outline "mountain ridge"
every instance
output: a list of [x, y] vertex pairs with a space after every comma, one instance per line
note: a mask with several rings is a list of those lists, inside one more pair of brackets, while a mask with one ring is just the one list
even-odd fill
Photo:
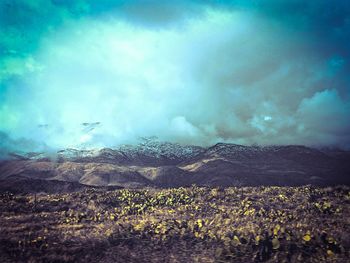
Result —
[[171, 187], [188, 186], [193, 184], [205, 186], [248, 186], [267, 185], [290, 186], [310, 184], [315, 185], [321, 185], [350, 184], [350, 151], [321, 150], [300, 145], [254, 146], [248, 146], [226, 143], [218, 143], [209, 147], [191, 146], [174, 143], [146, 140], [136, 145], [123, 145], [113, 149], [107, 148], [87, 150], [69, 149], [58, 151], [56, 155], [41, 153], [13, 154], [11, 160], [4, 160], [0, 162], [0, 180], [8, 180], [17, 176], [28, 179], [39, 180], [53, 180], [74, 183], [91, 186], [105, 187], [109, 186], [137, 188], [142, 187]]

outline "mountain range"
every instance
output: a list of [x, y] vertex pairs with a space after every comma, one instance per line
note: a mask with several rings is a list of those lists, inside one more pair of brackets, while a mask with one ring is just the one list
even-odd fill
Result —
[[144, 139], [141, 143], [134, 145], [124, 145], [112, 149], [108, 148], [90, 150], [72, 149], [65, 149], [53, 154], [36, 152], [32, 153], [12, 153], [10, 158], [0, 161], [0, 190], [5, 191], [36, 192], [41, 191], [60, 192], [89, 187], [119, 188], [124, 187], [132, 188], [149, 187], [172, 187], [189, 186], [193, 184], [201, 186], [258, 186], [265, 185], [288, 186], [311, 185], [324, 186], [342, 184], [350, 184], [350, 152], [336, 149], [318, 149], [295, 145], [281, 146], [247, 146], [225, 143], [219, 143], [210, 147], [186, 146], [175, 143], [163, 142], [153, 139]]

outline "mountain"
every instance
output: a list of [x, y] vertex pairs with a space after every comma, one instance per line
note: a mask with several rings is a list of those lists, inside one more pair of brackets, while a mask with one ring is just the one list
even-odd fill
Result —
[[[58, 188], [66, 189], [89, 186], [118, 187], [174, 187], [187, 186], [194, 184], [205, 186], [251, 186], [266, 185], [293, 186], [310, 184], [323, 186], [341, 184], [350, 184], [350, 153], [346, 151], [326, 149], [316, 149], [303, 146], [292, 145], [284, 146], [246, 146], [234, 144], [222, 143], [206, 148], [195, 146], [184, 146], [176, 143], [162, 142], [152, 139], [144, 139], [141, 143], [134, 145], [125, 145], [112, 149], [108, 148], [89, 150], [69, 149], [61, 150], [55, 154], [37, 153], [12, 153], [11, 159], [0, 161], [0, 189], [4, 190], [15, 187], [17, 179], [22, 184], [30, 181], [50, 185], [45, 187], [51, 190], [54, 181]], [[70, 186], [62, 186], [62, 181]]]
[[106, 148], [99, 150], [84, 150], [68, 149], [57, 152], [59, 161], [93, 162], [108, 163], [123, 165], [139, 165], [143, 166], [148, 165], [152, 166], [175, 165], [182, 161], [189, 159], [205, 151], [203, 148], [196, 146], [185, 146], [175, 143], [163, 142], [153, 139], [144, 138], [141, 143], [134, 145], [123, 145], [114, 149]]

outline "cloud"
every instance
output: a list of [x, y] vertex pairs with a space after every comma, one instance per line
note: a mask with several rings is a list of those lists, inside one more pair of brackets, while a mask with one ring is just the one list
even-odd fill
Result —
[[332, 89], [333, 90], [326, 90], [316, 93], [310, 98], [303, 99], [298, 110], [299, 123], [299, 132], [308, 140], [315, 144], [335, 143], [342, 143], [346, 144], [350, 141], [350, 136], [349, 132], [350, 128], [350, 101], [341, 99], [336, 90]]
[[[178, 6], [155, 1], [146, 2], [105, 1], [70, 1], [56, 0], [46, 5], [53, 13], [53, 20], [46, 14], [39, 13], [38, 20], [33, 18], [33, 27], [24, 28], [25, 38], [8, 39], [2, 44], [6, 51], [0, 61], [3, 66], [0, 76], [0, 130], [15, 138], [24, 138], [43, 143], [55, 148], [74, 147], [101, 147], [133, 142], [138, 138], [155, 135], [164, 140], [205, 145], [221, 141], [249, 144], [303, 144], [315, 146], [330, 145], [350, 147], [349, 106], [349, 49], [345, 44], [349, 38], [350, 19], [346, 12], [326, 2], [319, 5], [297, 1], [266, 1], [248, 5], [245, 0], [219, 4], [215, 1], [180, 1]], [[82, 129], [81, 123], [98, 123], [93, 129]], [[35, 42], [31, 47], [25, 47], [25, 40], [31, 40]], [[42, 25], [38, 22], [40, 17], [46, 22]], [[24, 10], [37, 10], [33, 6]], [[24, 11], [24, 17], [28, 16], [29, 11]]]
[[11, 153], [15, 153], [24, 154], [34, 151], [41, 152], [45, 152], [50, 153], [52, 149], [43, 143], [41, 143], [28, 139], [24, 138], [18, 139], [13, 139], [6, 134], [2, 132], [0, 132], [0, 159], [5, 159], [9, 158]]

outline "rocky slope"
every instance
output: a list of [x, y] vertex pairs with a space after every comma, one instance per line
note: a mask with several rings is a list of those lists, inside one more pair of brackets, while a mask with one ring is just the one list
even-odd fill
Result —
[[188, 186], [192, 184], [214, 186], [245, 186], [268, 185], [303, 185], [307, 184], [318, 185], [350, 184], [350, 155], [348, 151], [328, 150], [321, 150], [300, 146], [246, 146], [222, 143], [206, 148], [195, 146], [184, 146], [167, 142], [161, 142], [154, 140], [145, 140], [137, 145], [125, 145], [114, 149], [86, 150], [68, 149], [60, 151], [56, 154], [35, 153], [19, 154], [12, 154], [12, 159], [0, 161], [0, 184], [2, 189], [16, 186], [17, 180], [24, 182], [35, 180], [41, 184], [51, 184], [48, 188], [52, 188], [52, 182], [64, 182], [73, 186], [64, 186], [64, 189], [78, 185], [125, 187], [171, 187]]

